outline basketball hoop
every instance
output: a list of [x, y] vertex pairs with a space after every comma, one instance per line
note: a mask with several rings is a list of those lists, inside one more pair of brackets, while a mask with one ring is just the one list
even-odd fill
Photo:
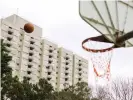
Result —
[[[82, 44], [83, 49], [87, 50], [86, 51], [90, 52], [91, 56], [91, 60], [93, 64], [93, 68], [96, 78], [104, 78], [108, 80], [109, 82], [110, 76], [110, 64], [112, 56], [112, 53], [114, 45], [112, 46], [111, 42], [110, 44], [109, 44], [102, 42], [98, 42], [96, 39], [96, 37], [90, 37], [92, 38], [88, 38], [83, 41]], [[107, 47], [108, 45], [108, 47], [105, 48], [105, 43]], [[87, 43], [87, 45], [84, 44]]]

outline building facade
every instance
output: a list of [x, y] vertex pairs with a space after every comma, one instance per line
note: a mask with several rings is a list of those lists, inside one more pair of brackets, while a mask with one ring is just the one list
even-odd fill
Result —
[[52, 42], [42, 38], [42, 28], [38, 27], [39, 26], [34, 25], [34, 30], [31, 34], [27, 33], [23, 30], [23, 26], [30, 21], [28, 21], [16, 15], [13, 15], [1, 20], [1, 27], [0, 25], [1, 33], [1, 38], [3, 38], [7, 44], [8, 47], [7, 47], [10, 51], [10, 55], [12, 56], [12, 60], [10, 63], [11, 68], [12, 66], [13, 72], [13, 76], [17, 75], [18, 76], [20, 81], [22, 81], [24, 77], [28, 77], [29, 81], [32, 83], [37, 83], [40, 78], [44, 78], [48, 80], [52, 85], [55, 89], [60, 90], [70, 85], [76, 84], [78, 82], [83, 81], [88, 82], [88, 72], [87, 74], [88, 66], [88, 61], [81, 57], [77, 55], [74, 55], [74, 53], [64, 48], [59, 48], [58, 45]]
[[81, 81], [85, 82], [88, 82], [88, 61], [82, 57], [79, 56], [75, 54], [73, 57], [73, 78], [74, 76], [72, 83], [75, 84], [78, 82], [83, 82]]
[[65, 49], [66, 48], [59, 48], [58, 53], [58, 68], [57, 75], [58, 73], [57, 82], [57, 90], [59, 90], [68, 86], [68, 85], [72, 85], [72, 80], [73, 76], [72, 78], [73, 63], [73, 52], [70, 51]]

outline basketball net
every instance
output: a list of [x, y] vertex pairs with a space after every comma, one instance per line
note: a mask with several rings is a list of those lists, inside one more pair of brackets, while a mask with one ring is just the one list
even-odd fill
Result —
[[103, 81], [103, 85], [105, 82], [105, 84], [109, 84], [111, 75], [110, 70], [110, 65], [112, 53], [112, 49], [111, 51], [102, 52], [101, 54], [101, 52], [95, 53], [91, 52], [90, 55], [91, 58], [90, 59], [92, 63], [93, 67], [94, 75], [95, 75], [95, 79], [96, 83], [100, 83], [98, 82], [102, 83]]
[[89, 52], [90, 56], [89, 56], [93, 66], [94, 76], [95, 74], [95, 80], [96, 86], [97, 86], [99, 82], [101, 86], [102, 85], [105, 83], [105, 85], [108, 85], [110, 82], [111, 73], [110, 72], [110, 64], [112, 56], [113, 51], [113, 47], [112, 45], [114, 44], [109, 43], [99, 42], [91, 40], [90, 40], [83, 42], [87, 44], [83, 45], [82, 43], [82, 47]]
[[[100, 85], [109, 85], [110, 81], [111, 74], [110, 71], [110, 64], [112, 56], [113, 50], [114, 49], [108, 49], [104, 51], [101, 51], [95, 52], [95, 50], [91, 52], [90, 53], [90, 59], [92, 63], [93, 67], [93, 69], [95, 77], [96, 87], [100, 82]], [[88, 41], [88, 47], [92, 47], [94, 49], [99, 50], [103, 50], [101, 49], [111, 46], [109, 45], [113, 45], [111, 44], [101, 42], [97, 42], [93, 41], [89, 40], [91, 41]]]

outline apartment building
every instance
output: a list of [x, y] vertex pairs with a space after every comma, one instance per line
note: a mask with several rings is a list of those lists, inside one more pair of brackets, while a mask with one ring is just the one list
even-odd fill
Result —
[[57, 82], [57, 90], [63, 89], [64, 88], [70, 85], [72, 85], [72, 80], [73, 76], [72, 78], [73, 63], [73, 52], [70, 51], [64, 48], [59, 48], [58, 53], [58, 68], [57, 75], [58, 73]]
[[58, 59], [57, 60], [58, 52], [57, 54], [58, 50], [58, 46], [55, 44], [45, 39], [43, 39], [42, 42], [42, 46], [41, 51], [42, 49], [41, 58], [41, 67], [40, 65], [41, 69], [41, 73], [40, 71], [41, 75], [41, 78], [45, 78], [51, 83], [53, 87], [57, 87], [56, 84], [57, 80], [56, 79], [57, 65], [58, 67], [57, 63]]
[[88, 60], [84, 59], [84, 58], [79, 56], [75, 54], [73, 57], [73, 82], [72, 80], [73, 84], [76, 84], [78, 82], [83, 82], [81, 81], [85, 82], [88, 82]]
[[[7, 44], [7, 48], [11, 51], [10, 54], [13, 57], [11, 62], [10, 63], [11, 68], [12, 66], [13, 72], [13, 76], [17, 75], [19, 78], [21, 82], [25, 76], [28, 77], [29, 81], [32, 83], [37, 83], [40, 78], [44, 78], [48, 80], [52, 85], [55, 89], [60, 90], [68, 86], [69, 85], [75, 84], [78, 82], [83, 81], [87, 82], [88, 74], [87, 75], [88, 65], [88, 61], [81, 57], [77, 55], [76, 55], [71, 51], [64, 48], [59, 48], [58, 45], [52, 42], [42, 38], [42, 28], [38, 27], [39, 26], [34, 25], [34, 32], [30, 34], [25, 32], [23, 29], [23, 26], [30, 21], [28, 21], [16, 15], [12, 15], [6, 18], [2, 19], [1, 20], [1, 27], [0, 25], [1, 33], [1, 38], [3, 38]], [[81, 73], [81, 75], [78, 74]]]
[[35, 29], [33, 33], [32, 34], [28, 34], [24, 32], [23, 27], [25, 24], [29, 22], [22, 18], [16, 15], [13, 15], [1, 20], [2, 26], [2, 36], [8, 44], [8, 49], [12, 52], [9, 54], [13, 57], [11, 62], [10, 63], [11, 68], [12, 66], [13, 71], [13, 75], [15, 75], [19, 76], [20, 81], [22, 81], [24, 76], [27, 76], [29, 80], [33, 83], [38, 81], [38, 79], [40, 76], [39, 70], [41, 69], [39, 68], [40, 62], [40, 57], [39, 53], [41, 52], [40, 49], [41, 43], [40, 45], [41, 40], [42, 30], [41, 28], [35, 25], [34, 24]]

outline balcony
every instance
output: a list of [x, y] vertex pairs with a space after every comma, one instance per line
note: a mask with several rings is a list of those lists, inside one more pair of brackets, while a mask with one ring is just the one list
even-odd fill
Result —
[[68, 64], [69, 66], [69, 62], [65, 62], [66, 67]]
[[67, 58], [69, 58], [70, 60], [71, 56], [72, 55], [67, 54], [66, 57]]
[[48, 82], [49, 81], [53, 78], [52, 77], [48, 75], [47, 78]]
[[48, 72], [52, 72], [53, 70], [50, 66], [49, 69], [47, 69]]
[[80, 71], [82, 71], [82, 68], [77, 69]]
[[80, 74], [79, 72], [79, 76], [77, 77], [82, 78], [83, 77], [81, 72]]
[[31, 71], [27, 71], [27, 73], [29, 76], [32, 72]]
[[32, 39], [32, 41], [30, 41], [30, 44], [33, 45], [35, 43]]
[[29, 53], [29, 56], [33, 56], [33, 53]]
[[7, 37], [7, 41], [10, 42], [11, 42], [12, 38], [11, 37]]
[[69, 73], [69, 70], [65, 70], [65, 73]]
[[32, 60], [33, 57], [29, 57], [28, 61], [31, 62], [33, 62], [33, 58]]
[[31, 61], [32, 60], [33, 62], [33, 56], [29, 56], [28, 58], [30, 59], [27, 59]]
[[53, 50], [51, 48], [47, 51], [49, 51], [49, 53], [53, 53]]
[[78, 77], [78, 81], [81, 81], [83, 79], [79, 78]]
[[29, 65], [32, 65], [34, 63], [32, 62], [28, 62]]
[[68, 78], [65, 78], [65, 82], [68, 81]]
[[77, 65], [79, 66], [82, 66], [83, 64], [81, 62]]
[[11, 51], [10, 46], [11, 48], [11, 44], [7, 42], [6, 44], [8, 49], [9, 47], [8, 51], [10, 49]]
[[82, 74], [82, 71], [77, 72], [80, 73]]
[[29, 53], [34, 53], [34, 51], [29, 49]]
[[53, 62], [53, 58], [48, 58], [49, 61]]
[[35, 45], [30, 45], [30, 47], [35, 48]]
[[51, 60], [53, 57], [53, 55], [48, 55], [48, 56]]
[[65, 76], [68, 76], [70, 74], [67, 72], [65, 72]]
[[54, 60], [48, 60], [48, 64], [51, 64], [53, 61]]
[[11, 35], [13, 34], [13, 31], [11, 27], [8, 29], [8, 34]]
[[32, 50], [35, 48], [32, 46], [30, 46], [29, 49]]
[[30, 64], [28, 64], [28, 68], [31, 68], [33, 66]]
[[47, 74], [50, 76], [52, 74], [51, 70], [50, 72], [49, 70]]
[[13, 38], [13, 35], [12, 34], [8, 34], [7, 37]]

